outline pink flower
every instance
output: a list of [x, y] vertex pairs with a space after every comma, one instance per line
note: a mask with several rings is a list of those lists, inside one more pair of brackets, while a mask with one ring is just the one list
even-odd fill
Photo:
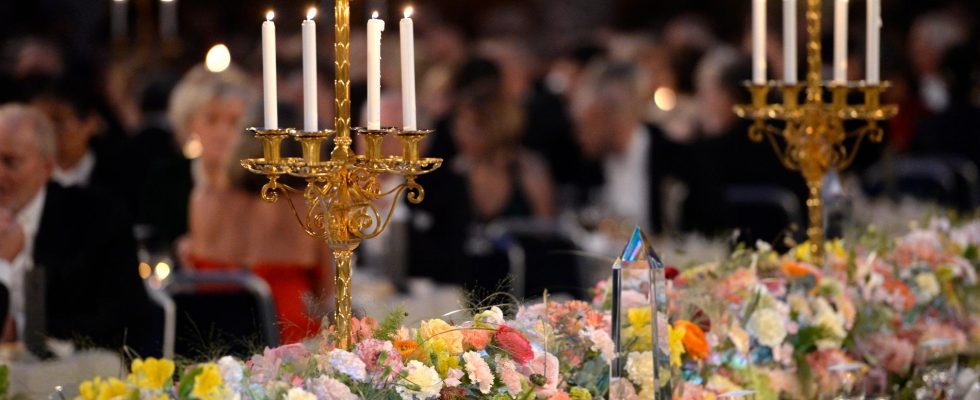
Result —
[[317, 399], [322, 400], [356, 400], [357, 398], [345, 384], [329, 376], [324, 375], [317, 378], [314, 378], [309, 381], [307, 386], [309, 391], [316, 395]]
[[[355, 348], [355, 353], [365, 364], [367, 372], [371, 375], [373, 381], [386, 381], [391, 379], [401, 371], [402, 367], [402, 360], [400, 355], [395, 349], [390, 341], [381, 340], [370, 338], [358, 343]], [[387, 375], [383, 376], [386, 368], [388, 369]], [[384, 361], [380, 360], [384, 354]]]
[[454, 368], [447, 369], [446, 377], [443, 381], [446, 387], [458, 387], [461, 383], [461, 379], [464, 375], [464, 372], [458, 369]]
[[283, 365], [304, 366], [309, 363], [311, 354], [305, 346], [299, 343], [295, 343], [278, 347], [273, 349], [266, 348], [262, 355], [254, 355], [246, 364], [247, 369], [251, 371], [250, 376], [250, 382], [262, 384], [280, 378], [279, 374]]
[[498, 346], [520, 365], [524, 365], [535, 356], [529, 342], [521, 333], [505, 325], [501, 325], [494, 334], [494, 340]]
[[501, 381], [504, 385], [511, 396], [517, 396], [522, 391], [521, 380], [521, 376], [517, 371], [516, 365], [511, 360], [497, 356], [496, 361], [496, 369]]
[[914, 345], [909, 341], [889, 334], [881, 333], [876, 333], [871, 335], [861, 342], [862, 347], [866, 348], [869, 353], [874, 355], [878, 360], [878, 365], [888, 371], [902, 375], [906, 372], [913, 362], [915, 349]]
[[494, 376], [485, 360], [476, 352], [470, 351], [463, 354], [462, 357], [465, 363], [465, 368], [470, 381], [479, 385], [479, 389], [481, 393], [488, 394], [494, 383]]
[[[525, 367], [525, 375], [529, 377], [535, 385], [534, 390], [538, 398], [547, 398], [557, 393], [560, 380], [559, 362], [557, 357], [547, 352], [539, 352]], [[544, 382], [533, 382], [543, 377]]]

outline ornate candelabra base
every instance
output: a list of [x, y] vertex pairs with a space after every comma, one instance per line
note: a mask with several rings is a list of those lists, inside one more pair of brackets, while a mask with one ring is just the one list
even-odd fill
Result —
[[[292, 129], [265, 129], [248, 129], [263, 143], [263, 158], [241, 160], [242, 166], [254, 173], [265, 175], [269, 179], [261, 191], [261, 198], [274, 203], [281, 197], [285, 198], [296, 219], [308, 235], [326, 242], [332, 250], [335, 262], [336, 310], [334, 318], [335, 338], [338, 347], [347, 348], [351, 345], [352, 296], [350, 290], [353, 253], [363, 240], [375, 237], [385, 230], [390, 222], [398, 198], [404, 194], [410, 203], [420, 203], [424, 198], [424, 190], [415, 179], [440, 167], [442, 159], [418, 157], [420, 142], [430, 131], [409, 131], [393, 128], [377, 130], [357, 129], [357, 133], [365, 137], [366, 149], [365, 155], [352, 155], [349, 149], [341, 153], [350, 155], [341, 161], [320, 161], [322, 143], [333, 135], [334, 131], [298, 132]], [[393, 134], [402, 141], [403, 153], [398, 156], [382, 156], [381, 146], [385, 137]], [[283, 157], [280, 150], [281, 142], [290, 136], [302, 145], [302, 157]], [[382, 192], [378, 180], [381, 174], [401, 175], [405, 181], [391, 190]], [[287, 175], [304, 179], [307, 183], [304, 189], [294, 188], [280, 182], [279, 177]], [[387, 212], [378, 209], [373, 201], [390, 196], [394, 198]], [[295, 205], [289, 193], [302, 193], [305, 204], [305, 211]]]

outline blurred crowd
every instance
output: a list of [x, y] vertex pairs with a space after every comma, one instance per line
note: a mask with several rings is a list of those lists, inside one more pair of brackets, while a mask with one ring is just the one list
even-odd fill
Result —
[[[399, 263], [399, 274], [470, 287], [491, 288], [514, 273], [500, 235], [489, 227], [538, 232], [523, 280], [528, 292], [545, 287], [582, 287], [555, 258], [556, 250], [596, 250], [590, 237], [570, 234], [615, 231], [636, 225], [656, 234], [740, 235], [771, 241], [787, 235], [799, 238], [802, 221], [788, 213], [746, 212], [744, 197], [785, 210], [805, 210], [805, 187], [799, 175], [782, 167], [768, 144], [750, 142], [747, 126], [731, 109], [748, 98], [742, 82], [749, 77], [748, 3], [739, 1], [697, 1], [655, 14], [638, 2], [542, 1], [491, 2], [462, 26], [452, 2], [418, 1], [416, 15], [419, 127], [436, 129], [425, 145], [424, 155], [444, 158], [443, 168], [418, 180], [428, 192], [423, 204], [399, 206], [398, 231], [365, 250], [360, 258], [383, 269]], [[217, 271], [249, 269], [270, 283], [285, 341], [296, 341], [316, 331], [318, 316], [309, 300], [333, 298], [330, 249], [303, 233], [286, 205], [262, 202], [257, 193], [265, 179], [247, 173], [237, 161], [262, 153], [244, 128], [261, 125], [259, 17], [254, 25], [235, 22], [235, 31], [200, 36], [184, 32], [175, 42], [161, 43], [139, 35], [114, 43], [98, 22], [72, 24], [98, 41], [93, 44], [64, 29], [34, 29], [23, 21], [4, 39], [0, 72], [0, 138], [0, 255], [10, 267], [24, 253], [37, 265], [53, 247], [29, 246], [39, 229], [15, 229], [34, 200], [63, 198], [73, 206], [44, 212], [72, 224], [77, 235], [61, 235], [58, 240], [78, 240], [105, 230], [132, 233], [122, 239], [77, 246], [70, 257], [55, 257], [46, 268], [63, 286], [48, 286], [48, 307], [53, 310], [93, 289], [73, 286], [72, 263], [85, 265], [88, 282], [111, 276], [119, 287], [140, 287], [137, 263], [164, 254], [178, 270]], [[855, 183], [853, 196], [889, 194], [868, 181], [895, 166], [888, 161], [927, 156], [952, 164], [976, 185], [980, 148], [980, 35], [976, 3], [951, 1], [921, 2], [883, 1], [882, 77], [892, 83], [881, 102], [899, 105], [900, 115], [887, 122], [883, 145], [865, 145], [842, 180]], [[279, 72], [280, 126], [299, 126], [303, 92], [298, 27], [279, 19]], [[401, 121], [397, 28], [388, 30], [382, 43], [382, 124], [396, 127]], [[320, 29], [319, 126], [332, 127], [334, 99], [330, 19], [325, 17]], [[352, 120], [360, 127], [366, 95], [364, 20], [352, 19]], [[863, 2], [854, 2], [851, 13], [849, 74], [854, 81], [863, 77]], [[769, 2], [768, 69], [773, 79], [781, 79], [780, 2]], [[231, 47], [232, 65], [219, 71], [204, 65], [202, 49], [220, 40]], [[979, 205], [956, 194], [935, 199], [970, 211]], [[78, 15], [106, 24], [108, 4], [99, 12]], [[105, 305], [125, 291], [102, 290]], [[181, 20], [198, 21], [205, 18], [182, 9]], [[830, 33], [830, 4], [825, 4], [824, 33]], [[111, 248], [124, 254], [107, 261], [98, 261]], [[221, 10], [202, 1], [188, 8]], [[14, 245], [13, 237], [27, 237], [27, 245]], [[101, 344], [116, 343], [115, 330]], [[387, 249], [403, 249], [393, 261]], [[4, 281], [14, 292], [24, 285]], [[830, 60], [826, 35], [823, 60]], [[133, 299], [131, 315], [141, 313]]]

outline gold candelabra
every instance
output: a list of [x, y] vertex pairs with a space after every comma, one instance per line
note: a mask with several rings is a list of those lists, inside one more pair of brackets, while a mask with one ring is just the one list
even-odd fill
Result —
[[[336, 0], [335, 11], [335, 69], [336, 108], [335, 129], [315, 132], [301, 132], [294, 129], [248, 129], [263, 145], [263, 157], [241, 160], [242, 166], [252, 172], [266, 176], [268, 181], [261, 190], [261, 198], [273, 203], [283, 195], [300, 224], [309, 236], [326, 241], [332, 251], [335, 261], [336, 308], [334, 322], [337, 347], [348, 348], [352, 343], [351, 330], [352, 302], [350, 290], [353, 252], [363, 240], [376, 237], [387, 228], [400, 197], [404, 194], [409, 202], [416, 204], [424, 199], [424, 189], [415, 181], [418, 176], [433, 171], [441, 166], [442, 159], [419, 157], [420, 142], [432, 130], [409, 130], [397, 128], [369, 129], [355, 129], [365, 140], [364, 155], [355, 154], [351, 149], [349, 60], [350, 56], [349, 0]], [[402, 143], [402, 154], [385, 156], [381, 150], [383, 139], [393, 134]], [[300, 142], [303, 157], [284, 157], [281, 153], [281, 144], [288, 137]], [[404, 182], [391, 189], [382, 191], [379, 178], [383, 173], [404, 176]], [[306, 180], [306, 189], [296, 189], [278, 181], [283, 174]], [[321, 160], [321, 145], [332, 136], [334, 145], [329, 160]], [[302, 193], [306, 208], [305, 212], [296, 208], [289, 193]], [[373, 201], [393, 195], [390, 206], [384, 214]]]
[[[823, 179], [828, 170], [841, 170], [851, 165], [865, 137], [875, 143], [881, 141], [883, 132], [878, 122], [894, 116], [897, 112], [897, 105], [880, 105], [880, 94], [888, 87], [888, 83], [874, 84], [865, 82], [847, 83], [824, 83], [821, 78], [821, 45], [820, 38], [821, 0], [808, 0], [806, 16], [808, 38], [807, 47], [808, 70], [805, 84], [791, 84], [773, 81], [762, 84], [746, 83], [751, 95], [751, 104], [735, 105], [734, 110], [738, 116], [755, 120], [748, 132], [749, 138], [757, 143], [767, 138], [779, 160], [787, 169], [800, 171], [807, 184], [809, 195], [807, 202], [809, 222], [807, 233], [811, 252], [818, 260], [822, 258], [824, 235], [821, 193]], [[864, 104], [848, 104], [847, 97], [853, 89], [863, 93]], [[782, 103], [769, 103], [768, 96], [771, 89], [781, 90]], [[844, 122], [853, 120], [866, 121], [862, 127], [849, 131], [845, 128]], [[826, 104], [822, 98], [825, 88], [831, 93], [831, 102]], [[805, 88], [805, 101], [801, 104], [798, 97]], [[774, 126], [771, 121], [783, 121], [784, 127]]]

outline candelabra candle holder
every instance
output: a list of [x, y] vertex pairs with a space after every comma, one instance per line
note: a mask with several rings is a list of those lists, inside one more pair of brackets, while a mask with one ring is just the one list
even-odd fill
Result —
[[[825, 82], [821, 81], [820, 0], [808, 0], [807, 21], [808, 42], [807, 49], [808, 70], [806, 84], [791, 84], [775, 81], [745, 84], [751, 95], [751, 103], [736, 105], [733, 111], [740, 117], [754, 120], [748, 131], [749, 138], [757, 143], [767, 139], [784, 167], [800, 172], [807, 184], [809, 195], [807, 202], [808, 214], [807, 234], [811, 253], [818, 260], [822, 259], [824, 236], [821, 193], [824, 175], [829, 171], [844, 169], [852, 163], [863, 141], [880, 142], [884, 133], [878, 122], [893, 117], [897, 112], [897, 105], [880, 105], [880, 95], [888, 87], [888, 83], [851, 83]], [[848, 104], [848, 95], [855, 91], [863, 92], [864, 104]], [[864, 121], [864, 125], [849, 131], [843, 124], [847, 121]], [[779, 91], [783, 101], [775, 103], [769, 103], [769, 93]], [[828, 104], [823, 99], [824, 90], [830, 91], [831, 100]], [[805, 100], [800, 103], [800, 93], [805, 90]], [[775, 120], [782, 122], [779, 126], [774, 125]]]
[[[260, 193], [264, 201], [275, 202], [281, 197], [285, 198], [297, 221], [309, 236], [325, 241], [332, 250], [335, 261], [336, 310], [334, 321], [336, 343], [339, 348], [348, 348], [352, 345], [351, 326], [351, 296], [352, 254], [362, 240], [374, 238], [383, 232], [391, 221], [398, 200], [403, 194], [410, 203], [418, 204], [425, 198], [424, 188], [416, 181], [418, 176], [434, 171], [441, 166], [442, 159], [420, 157], [421, 140], [432, 130], [407, 130], [399, 128], [369, 129], [357, 128], [356, 132], [365, 138], [366, 148], [363, 155], [356, 154], [351, 150], [349, 55], [349, 0], [336, 0], [336, 101], [335, 129], [312, 132], [301, 132], [294, 129], [248, 129], [263, 145], [263, 157], [241, 160], [242, 167], [268, 178]], [[302, 157], [284, 157], [281, 153], [281, 144], [287, 137], [297, 141], [302, 145]], [[402, 143], [402, 154], [384, 156], [381, 151], [382, 142], [392, 134]], [[389, 190], [382, 191], [379, 179], [384, 173], [403, 177], [404, 182]], [[278, 180], [285, 175], [301, 178], [307, 182], [304, 188], [293, 188]], [[334, 146], [328, 160], [321, 160], [321, 146], [332, 137]], [[379, 210], [374, 201], [391, 196], [392, 200], [388, 210]], [[302, 194], [306, 209], [294, 205], [291, 193]]]

